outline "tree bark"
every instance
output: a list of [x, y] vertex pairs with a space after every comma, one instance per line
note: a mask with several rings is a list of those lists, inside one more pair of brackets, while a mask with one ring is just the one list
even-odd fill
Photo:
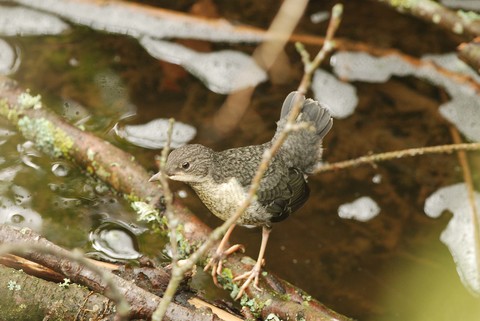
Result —
[[0, 302], [1, 320], [6, 321], [29, 320], [45, 320], [48, 315], [48, 320], [114, 320], [114, 303], [104, 296], [93, 292], [84, 287], [73, 285], [66, 287], [61, 287], [57, 284], [34, 277], [20, 271], [0, 265], [0, 295]]

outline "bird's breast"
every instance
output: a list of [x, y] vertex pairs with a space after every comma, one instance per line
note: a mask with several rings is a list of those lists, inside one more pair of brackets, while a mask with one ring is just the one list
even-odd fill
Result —
[[[209, 180], [200, 184], [193, 184], [191, 185], [201, 200], [211, 212], [222, 220], [226, 220], [230, 218], [244, 202], [247, 196], [247, 190], [233, 177], [222, 183], [218, 183], [212, 180]], [[270, 215], [258, 202], [254, 201], [247, 209], [237, 222], [241, 225], [262, 225], [268, 223], [270, 219]]]

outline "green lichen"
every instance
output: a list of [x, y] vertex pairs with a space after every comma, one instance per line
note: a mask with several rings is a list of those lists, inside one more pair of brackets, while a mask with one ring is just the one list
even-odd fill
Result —
[[194, 250], [196, 246], [192, 246], [192, 245], [185, 237], [183, 231], [184, 233], [184, 228], [183, 224], [179, 224], [177, 227], [176, 235], [177, 243], [177, 248], [179, 257], [183, 259], [189, 257]]
[[93, 166], [95, 170], [95, 174], [101, 179], [103, 180], [107, 180], [111, 175], [111, 173], [102, 166], [98, 166], [98, 164], [95, 164], [95, 166]]
[[70, 279], [68, 278], [64, 278], [62, 283], [61, 283], [57, 286], [64, 288], [68, 288], [72, 283]]
[[233, 280], [234, 277], [233, 274], [232, 270], [228, 268], [223, 268], [221, 273], [223, 278], [227, 278], [231, 280]]
[[5, 99], [1, 99], [0, 102], [0, 115], [4, 116], [6, 118], [13, 123], [17, 123], [18, 119], [18, 112], [14, 109], [10, 108], [10, 106], [7, 100]]
[[20, 94], [17, 98], [17, 107], [21, 109], [28, 109], [32, 108], [34, 109], [38, 109], [42, 108], [41, 95], [38, 95], [34, 96], [30, 95], [29, 91], [27, 88], [26, 92]]
[[418, 2], [418, 0], [391, 0], [387, 1], [389, 2], [391, 6], [396, 8], [399, 10], [406, 10], [410, 9], [415, 6]]
[[265, 302], [260, 301], [258, 298], [252, 297], [254, 298], [249, 298], [245, 295], [243, 295], [241, 299], [240, 304], [245, 307], [248, 307], [249, 309], [256, 318], [259, 318], [263, 309], [266, 305]]
[[157, 210], [153, 207], [145, 202], [136, 201], [131, 203], [131, 207], [134, 209], [138, 216], [137, 215], [137, 220], [147, 222], [158, 221], [160, 216]]
[[[141, 202], [141, 198], [138, 195], [130, 193], [131, 194], [124, 194], [124, 198], [131, 203], [136, 202]], [[148, 199], [145, 201], [149, 201]]]
[[44, 118], [33, 119], [27, 116], [24, 116], [18, 120], [17, 125], [19, 129], [26, 138], [33, 141], [37, 147], [43, 152], [54, 157], [68, 157], [70, 151], [74, 144], [72, 139], [65, 134], [65, 132], [57, 127], [48, 120]]
[[457, 15], [461, 18], [464, 23], [469, 24], [474, 23], [480, 20], [480, 14], [477, 13], [472, 11], [467, 11], [459, 10], [458, 12], [457, 10]]
[[91, 162], [93, 162], [96, 154], [96, 152], [89, 148], [87, 150], [87, 159]]
[[7, 284], [7, 286], [8, 290], [13, 291], [20, 291], [21, 289], [21, 285], [17, 283], [17, 282], [13, 280], [9, 280]]

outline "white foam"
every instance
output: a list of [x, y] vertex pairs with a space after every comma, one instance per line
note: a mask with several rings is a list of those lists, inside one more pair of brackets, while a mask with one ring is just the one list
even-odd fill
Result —
[[[113, 1], [106, 1], [98, 3], [67, 0], [13, 0], [17, 3], [56, 14], [75, 23], [85, 25], [94, 29], [117, 33], [126, 34], [136, 37], [146, 35], [157, 38], [179, 38], [200, 39], [214, 41], [241, 42], [259, 42], [263, 39], [257, 32], [245, 30], [241, 33], [232, 32], [234, 26], [227, 22], [221, 23], [212, 23], [207, 20], [200, 19], [195, 23], [180, 14], [166, 15], [160, 12], [156, 12], [150, 8], [139, 5], [128, 5], [128, 3], [117, 3]], [[135, 11], [130, 7], [135, 6]]]
[[338, 209], [338, 213], [339, 217], [347, 219], [354, 219], [360, 221], [365, 222], [370, 220], [379, 214], [380, 209], [377, 203], [370, 197], [365, 196], [361, 197], [350, 203], [342, 204]]
[[356, 92], [356, 88], [351, 84], [341, 81], [333, 75], [319, 68], [314, 74], [312, 82], [312, 90], [314, 93], [315, 99], [319, 101], [322, 105], [327, 105], [333, 117], [341, 119], [349, 116], [354, 113], [354, 111], [358, 103], [358, 98]]
[[[169, 126], [169, 119], [155, 119], [145, 124], [120, 126], [116, 125], [114, 128], [116, 134], [133, 144], [146, 148], [155, 149], [160, 149], [165, 147], [167, 139], [167, 133]], [[192, 126], [179, 122], [175, 122], [172, 133], [171, 148], [177, 148], [184, 145], [194, 138], [196, 134], [196, 129]]]
[[[443, 211], [447, 210], [453, 213], [453, 216], [445, 229], [440, 236], [441, 241], [448, 247], [457, 267], [457, 271], [464, 285], [475, 293], [480, 295], [480, 268], [477, 264], [477, 252], [480, 245], [476, 243], [474, 235], [474, 227], [472, 217], [472, 210], [468, 198], [467, 188], [464, 182], [450, 186], [441, 188], [427, 198], [424, 208], [425, 213], [429, 216], [435, 218], [439, 217]], [[477, 209], [480, 209], [480, 194], [475, 191], [475, 200]]]
[[0, 39], [0, 74], [4, 75], [8, 75], [14, 72], [15, 71], [19, 61], [14, 49], [5, 41], [2, 39]]
[[[392, 76], [403, 76], [412, 75], [426, 80], [437, 86], [442, 86], [447, 91], [451, 98], [451, 100], [441, 105], [439, 110], [441, 115], [453, 123], [464, 136], [473, 141], [480, 141], [480, 97], [471, 86], [454, 81], [436, 70], [433, 66], [427, 64], [420, 67], [411, 65], [396, 55], [391, 55], [383, 57], [375, 57], [366, 53], [346, 52], [341, 52], [334, 55], [332, 59], [332, 64], [335, 74], [344, 79], [354, 80], [369, 82], [383, 82], [388, 80]], [[432, 61], [437, 63], [443, 67], [453, 71], [467, 74], [480, 83], [480, 78], [465, 64], [450, 54], [445, 55], [426, 55], [423, 59], [426, 61]]]
[[176, 64], [181, 65], [192, 74], [198, 78], [211, 90], [220, 94], [226, 94], [249, 87], [255, 86], [267, 79], [267, 75], [265, 71], [257, 65], [251, 57], [241, 52], [230, 50], [224, 50], [216, 52], [206, 53], [200, 53], [185, 47], [179, 44], [153, 39], [149, 37], [144, 37], [140, 39], [140, 43], [155, 58]]
[[13, 36], [18, 35], [22, 36], [31, 35], [54, 35], [59, 34], [69, 29], [68, 23], [67, 24], [57, 17], [49, 14], [26, 8], [20, 7], [10, 7], [0, 6], [0, 35]]
[[448, 7], [456, 8], [460, 8], [469, 10], [473, 10], [480, 11], [480, 1], [476, 0], [440, 0], [440, 2], [444, 5]]

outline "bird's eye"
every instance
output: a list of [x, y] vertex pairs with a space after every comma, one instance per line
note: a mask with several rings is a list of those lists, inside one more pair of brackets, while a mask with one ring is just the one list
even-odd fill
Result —
[[190, 168], [190, 164], [189, 162], [185, 162], [181, 164], [181, 167], [186, 170]]

